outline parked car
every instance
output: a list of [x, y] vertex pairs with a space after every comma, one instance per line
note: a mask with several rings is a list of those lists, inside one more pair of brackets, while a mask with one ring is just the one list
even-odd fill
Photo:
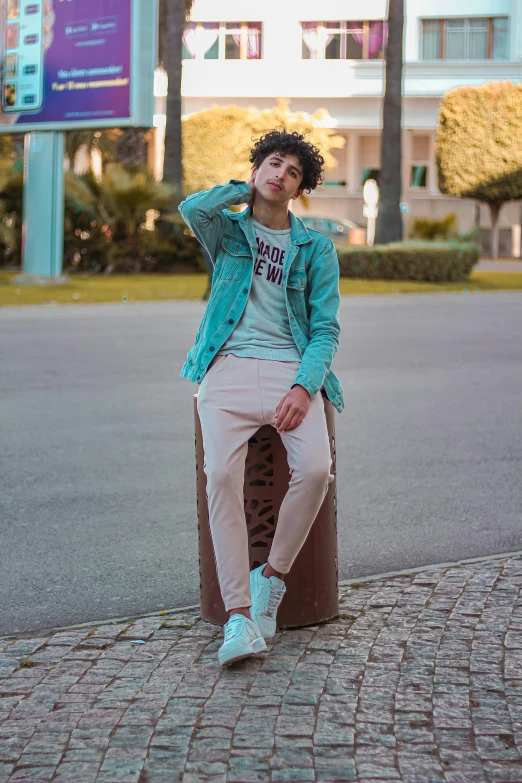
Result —
[[355, 244], [359, 244], [364, 243], [365, 229], [356, 223], [347, 219], [316, 216], [299, 216], [306, 227], [317, 230], [325, 234], [335, 242], [349, 242]]

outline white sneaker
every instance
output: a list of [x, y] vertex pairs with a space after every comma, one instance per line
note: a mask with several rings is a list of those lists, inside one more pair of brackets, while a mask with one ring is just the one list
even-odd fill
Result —
[[219, 663], [223, 666], [240, 660], [267, 649], [266, 644], [257, 626], [253, 621], [241, 614], [233, 614], [224, 627], [224, 642], [220, 648], [218, 654]]
[[250, 576], [250, 584], [252, 605], [250, 609], [250, 613], [253, 620], [259, 629], [265, 639], [270, 639], [275, 635], [276, 629], [276, 614], [282, 599], [286, 591], [286, 587], [283, 581], [274, 576], [267, 578], [263, 575], [263, 571], [265, 564], [251, 571]]

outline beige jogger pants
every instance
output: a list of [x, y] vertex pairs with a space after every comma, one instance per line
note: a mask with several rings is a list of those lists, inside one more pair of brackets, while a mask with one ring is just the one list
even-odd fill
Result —
[[[276, 408], [281, 399], [291, 388], [297, 374], [298, 363], [242, 358], [229, 354], [217, 357], [201, 383], [198, 395], [198, 411], [202, 428], [210, 526], [221, 592], [226, 610], [251, 606], [247, 530], [244, 508], [244, 471], [249, 439], [265, 424], [274, 425]], [[280, 433], [287, 455], [291, 478], [288, 491], [281, 506], [277, 526], [268, 561], [275, 570], [284, 574], [289, 571], [310, 530], [332, 481], [330, 449], [322, 397], [319, 392], [311, 400], [307, 414], [299, 426], [292, 430]]]

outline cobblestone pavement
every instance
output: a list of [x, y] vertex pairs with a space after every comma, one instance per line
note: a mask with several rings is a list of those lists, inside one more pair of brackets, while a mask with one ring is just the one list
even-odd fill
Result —
[[201, 621], [194, 610], [59, 632], [39, 638], [5, 639], [0, 642], [0, 783], [17, 781], [73, 783], [192, 783], [199, 781], [357, 781], [361, 783], [522, 783], [522, 557], [506, 557], [341, 585], [341, 615], [336, 621], [306, 629], [278, 632], [268, 652], [222, 671], [216, 662], [221, 630]]

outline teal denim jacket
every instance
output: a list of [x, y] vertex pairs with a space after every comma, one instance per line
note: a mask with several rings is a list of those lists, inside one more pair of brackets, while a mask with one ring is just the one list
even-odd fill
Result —
[[[257, 247], [250, 209], [237, 213], [228, 210], [230, 206], [246, 203], [252, 194], [247, 182], [232, 180], [227, 184], [189, 196], [179, 207], [182, 217], [199, 241], [208, 251], [214, 265], [212, 291], [194, 344], [181, 371], [181, 375], [197, 383], [202, 381], [212, 360], [231, 334], [242, 315], [249, 296]], [[282, 282], [284, 286], [290, 327], [302, 359], [294, 384], [303, 385], [312, 397], [323, 388], [328, 398], [340, 413], [344, 407], [343, 392], [339, 381], [330, 368], [338, 346], [340, 328], [338, 318], [340, 300], [339, 287], [339, 264], [333, 243], [323, 234], [306, 228], [300, 220], [290, 213], [291, 225], [290, 245], [284, 261]]]

